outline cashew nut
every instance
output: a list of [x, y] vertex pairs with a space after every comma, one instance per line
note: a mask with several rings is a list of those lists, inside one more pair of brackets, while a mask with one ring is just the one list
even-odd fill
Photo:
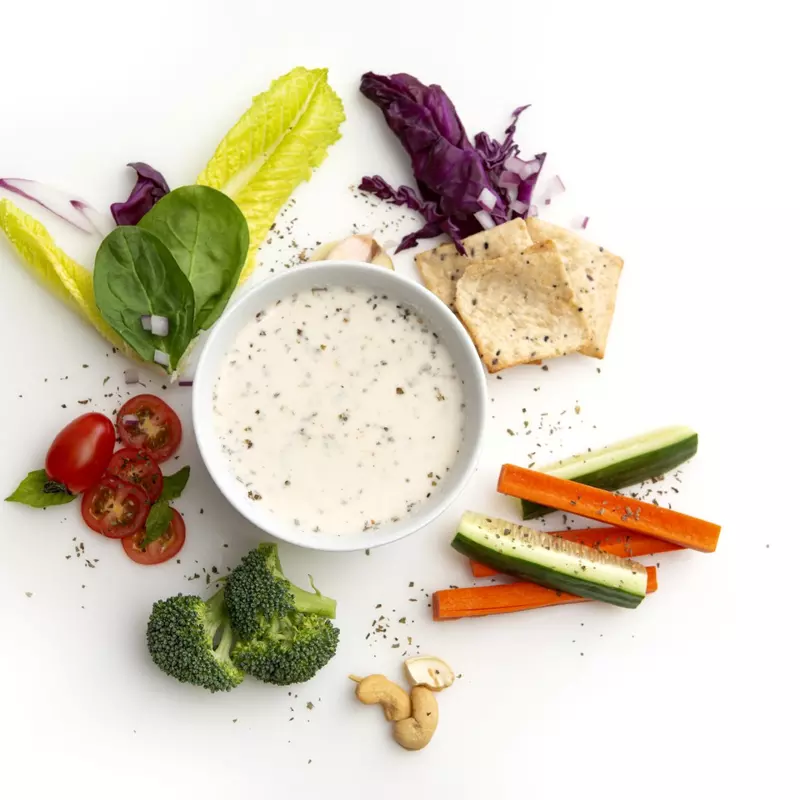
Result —
[[421, 686], [415, 686], [411, 691], [412, 716], [394, 723], [394, 735], [395, 741], [407, 750], [419, 750], [425, 747], [431, 740], [438, 724], [438, 704], [434, 693], [428, 688]]
[[418, 656], [405, 660], [404, 665], [406, 676], [411, 686], [424, 686], [434, 691], [440, 691], [452, 685], [455, 679], [454, 672], [447, 663], [437, 657], [427, 656]]
[[363, 704], [380, 704], [383, 708], [386, 720], [392, 722], [405, 720], [411, 716], [411, 700], [408, 693], [401, 687], [382, 675], [374, 674], [361, 679], [354, 676], [349, 677], [358, 683], [356, 690], [356, 696]]

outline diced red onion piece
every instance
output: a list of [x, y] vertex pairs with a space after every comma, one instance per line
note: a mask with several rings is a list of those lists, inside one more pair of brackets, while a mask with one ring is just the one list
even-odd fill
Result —
[[180, 380], [177, 384], [181, 387], [192, 387], [193, 385], [193, 380]]
[[524, 181], [533, 175], [539, 172], [541, 165], [537, 158], [525, 163], [525, 167], [521, 170], [520, 175], [521, 179]]
[[555, 175], [553, 181], [559, 188], [561, 192], [566, 192], [566, 187], [563, 181], [559, 175]]
[[529, 204], [516, 200], [511, 203], [509, 207], [511, 211], [520, 215], [524, 215], [529, 208]]
[[582, 221], [580, 226], [582, 229], [586, 229], [588, 225], [589, 220], [589, 216], [585, 216]]
[[481, 210], [474, 214], [475, 219], [477, 220], [484, 230], [492, 229], [496, 225], [491, 216], [487, 211]]
[[509, 203], [513, 202], [518, 199], [518, 191], [519, 187], [516, 185], [507, 188], [506, 191], [508, 197]]
[[528, 165], [525, 161], [516, 156], [510, 156], [504, 163], [505, 169], [517, 175], [521, 175]]
[[169, 369], [170, 365], [170, 358], [168, 354], [163, 351], [156, 349], [154, 352], [154, 362]]
[[533, 187], [533, 181], [525, 180], [519, 185], [517, 199], [521, 202], [529, 205], [532, 199]]
[[484, 187], [480, 193], [477, 199], [482, 208], [488, 211], [492, 211], [496, 205], [497, 201], [497, 197], [488, 187]]
[[124, 377], [125, 383], [129, 385], [139, 383], [139, 373], [137, 369], [133, 368], [130, 368], [124, 371]]
[[497, 185], [501, 188], [517, 187], [521, 180], [519, 175], [513, 172], [507, 170], [502, 172]]
[[526, 218], [538, 217], [538, 206], [534, 204], [531, 204], [528, 209], [526, 216]]
[[550, 205], [552, 201], [550, 197], [546, 197], [544, 201], [545, 205]]
[[143, 329], [148, 332], [152, 330], [152, 326], [151, 321], [152, 319], [150, 315], [141, 315], [141, 324]]
[[164, 337], [168, 335], [169, 331], [169, 321], [166, 317], [153, 314], [150, 320], [151, 330], [155, 336]]
[[121, 421], [123, 425], [128, 427], [133, 426], [138, 426], [139, 423], [138, 418], [135, 414], [127, 414], [122, 416]]

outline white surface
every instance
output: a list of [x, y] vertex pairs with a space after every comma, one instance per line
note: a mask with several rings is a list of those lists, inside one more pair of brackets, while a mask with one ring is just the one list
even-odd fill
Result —
[[[795, 562], [798, 556], [796, 358], [798, 132], [795, 112], [797, 51], [789, 3], [434, 3], [143, 2], [123, 4], [76, 2], [4, 4], [0, 174], [43, 178], [105, 206], [128, 193], [127, 160], [144, 159], [163, 170], [174, 185], [191, 181], [251, 96], [295, 64], [326, 65], [349, 114], [342, 139], [291, 210], [294, 238], [308, 244], [395, 217], [353, 198], [347, 187], [369, 172], [408, 182], [407, 163], [376, 111], [356, 93], [363, 70], [407, 71], [446, 87], [470, 131], [501, 132], [513, 106], [533, 102], [519, 130], [526, 154], [545, 150], [569, 189], [551, 211], [591, 216], [587, 233], [627, 259], [606, 362], [575, 358], [541, 368], [515, 369], [489, 381], [493, 406], [483, 462], [463, 501], [479, 510], [513, 513], [493, 488], [500, 462], [544, 459], [677, 421], [701, 431], [700, 455], [683, 473], [674, 501], [682, 510], [719, 521], [725, 527], [717, 554], [678, 553], [660, 556], [660, 590], [633, 613], [591, 604], [446, 624], [431, 623], [423, 591], [470, 582], [463, 560], [447, 546], [460, 503], [424, 532], [365, 556], [281, 549], [286, 568], [299, 581], [307, 571], [339, 602], [342, 643], [338, 657], [315, 681], [292, 692], [248, 682], [228, 695], [210, 696], [156, 672], [144, 649], [144, 627], [152, 600], [198, 586], [183, 576], [232, 564], [259, 536], [213, 490], [189, 435], [179, 457], [195, 469], [182, 507], [190, 535], [181, 563], [147, 570], [125, 560], [119, 546], [80, 527], [77, 507], [45, 512], [1, 506], [0, 600], [5, 622], [1, 645], [3, 797], [332, 797], [548, 797], [785, 796], [794, 779], [794, 721], [797, 715]], [[4, 492], [39, 463], [55, 430], [89, 406], [110, 411], [118, 405], [125, 363], [30, 279], [0, 242], [3, 365], [0, 482]], [[377, 710], [356, 706], [346, 673], [376, 670], [401, 678], [400, 659], [390, 640], [365, 641], [372, 619], [388, 609], [395, 634], [447, 659], [464, 677], [441, 697], [441, 724], [430, 748], [414, 755], [398, 750]], [[173, 387], [164, 394], [189, 420], [188, 395]], [[95, 570], [74, 556], [73, 536], [83, 543]], [[509, 437], [506, 428], [520, 432], [529, 418], [533, 435]]]
[[[469, 336], [447, 306], [420, 285], [384, 268], [357, 263], [332, 261], [297, 267], [255, 287], [227, 310], [211, 333], [197, 365], [193, 390], [193, 419], [197, 444], [204, 462], [217, 487], [250, 522], [286, 542], [326, 551], [354, 551], [395, 542], [435, 521], [462, 493], [475, 473], [485, 433], [488, 401], [483, 367]], [[466, 411], [462, 414], [464, 433], [457, 460], [451, 465], [435, 497], [395, 523], [384, 524], [379, 530], [350, 533], [318, 532], [294, 526], [279, 514], [268, 512], [264, 504], [254, 504], [248, 497], [249, 493], [231, 469], [230, 460], [222, 451], [212, 401], [223, 363], [245, 326], [252, 318], [275, 302], [314, 287], [353, 286], [389, 296], [391, 300], [416, 310], [439, 337], [456, 367], [456, 374], [461, 380]], [[384, 408], [385, 424], [391, 424], [391, 412]], [[453, 451], [458, 445], [458, 429], [454, 428]]]

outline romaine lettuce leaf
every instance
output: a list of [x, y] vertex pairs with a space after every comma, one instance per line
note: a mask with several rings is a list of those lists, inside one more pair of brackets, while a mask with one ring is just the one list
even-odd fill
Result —
[[92, 325], [113, 345], [130, 357], [135, 357], [130, 349], [100, 316], [94, 297], [92, 273], [72, 259], [58, 247], [44, 225], [4, 198], [0, 203], [0, 228], [29, 269], [58, 297], [63, 300]]
[[298, 67], [273, 82], [270, 89], [254, 98], [253, 104], [223, 139], [197, 182], [225, 192], [238, 204], [247, 221], [250, 235], [249, 253], [239, 281], [246, 279], [255, 267], [256, 254], [278, 213], [298, 185], [311, 177], [312, 168], [319, 166], [327, 155], [327, 149], [340, 138], [339, 127], [345, 118], [342, 102], [327, 83], [327, 70]]

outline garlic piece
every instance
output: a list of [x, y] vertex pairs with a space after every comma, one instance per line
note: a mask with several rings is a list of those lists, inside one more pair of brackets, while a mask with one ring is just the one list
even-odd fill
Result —
[[440, 691], [452, 685], [455, 679], [454, 672], [447, 663], [437, 657], [429, 656], [419, 656], [407, 659], [404, 663], [405, 674], [411, 686], [424, 686], [436, 692]]
[[317, 248], [310, 257], [310, 261], [333, 260], [344, 260], [364, 262], [386, 267], [393, 270], [394, 266], [391, 258], [376, 240], [368, 234], [357, 234], [344, 239], [326, 243]]

